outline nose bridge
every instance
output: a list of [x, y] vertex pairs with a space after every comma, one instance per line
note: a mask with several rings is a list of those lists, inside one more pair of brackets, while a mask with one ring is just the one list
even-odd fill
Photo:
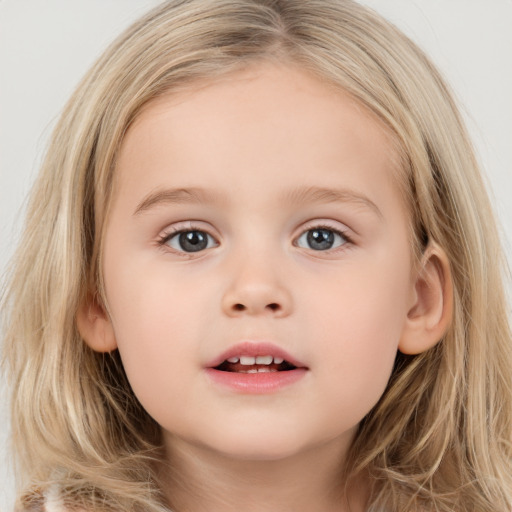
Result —
[[284, 276], [284, 263], [279, 250], [273, 250], [260, 240], [260, 244], [252, 243], [239, 248], [227, 264], [227, 282], [222, 301], [222, 307], [225, 313], [231, 316], [250, 315], [269, 315], [280, 317], [290, 314], [292, 306], [292, 299], [288, 285]]

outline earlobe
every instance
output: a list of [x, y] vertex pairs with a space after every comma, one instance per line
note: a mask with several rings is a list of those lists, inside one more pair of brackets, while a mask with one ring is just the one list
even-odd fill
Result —
[[436, 243], [430, 243], [425, 252], [413, 283], [413, 300], [407, 315], [403, 332], [399, 344], [399, 350], [405, 354], [418, 354], [427, 350], [437, 344], [445, 334], [452, 320], [453, 308], [453, 285], [449, 262], [446, 253]]
[[110, 352], [117, 348], [117, 344], [111, 319], [103, 307], [93, 295], [88, 295], [87, 297], [79, 307], [76, 316], [76, 322], [78, 331], [85, 342], [89, 347], [98, 352]]

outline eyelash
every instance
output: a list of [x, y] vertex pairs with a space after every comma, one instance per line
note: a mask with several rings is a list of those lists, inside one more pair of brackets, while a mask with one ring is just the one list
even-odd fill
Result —
[[[191, 224], [185, 228], [170, 228], [170, 232], [167, 232], [161, 235], [157, 241], [159, 246], [166, 250], [171, 250], [175, 253], [185, 257], [191, 257], [196, 252], [202, 252], [206, 249], [201, 249], [197, 251], [186, 251], [172, 248], [168, 244], [172, 239], [182, 234], [196, 232], [203, 233], [215, 241], [215, 237], [203, 228]], [[309, 232], [317, 230], [323, 230], [331, 232], [336, 236], [340, 237], [345, 241], [337, 247], [324, 250], [317, 250], [310, 248], [311, 251], [318, 253], [333, 253], [348, 249], [346, 248], [354, 243], [345, 230], [336, 229], [333, 227], [326, 224], [319, 224], [317, 225], [312, 225], [303, 230], [298, 237], [295, 238], [294, 242], [294, 246], [299, 247], [297, 243], [301, 238]], [[215, 246], [218, 245], [217, 241]]]
[[311, 248], [312, 251], [318, 253], [328, 253], [330, 254], [347, 249], [347, 245], [349, 246], [353, 244], [352, 238], [348, 235], [346, 230], [340, 230], [326, 224], [320, 224], [316, 225], [312, 225], [303, 230], [299, 236], [295, 240], [294, 245], [298, 247], [297, 242], [305, 235], [309, 232], [317, 230], [323, 230], [331, 232], [335, 235], [340, 237], [345, 241], [337, 247], [324, 250], [315, 250]]
[[[204, 233], [209, 237], [215, 241], [215, 237], [208, 232], [208, 231], [193, 224], [189, 224], [186, 228], [177, 228], [171, 227], [169, 231], [162, 234], [157, 241], [158, 245], [165, 250], [170, 250], [174, 253], [184, 257], [191, 257], [194, 253], [194, 251], [186, 252], [188, 251], [174, 249], [168, 245], [169, 241], [178, 236], [182, 234], [195, 232]], [[204, 249], [200, 250], [195, 252], [202, 252]]]

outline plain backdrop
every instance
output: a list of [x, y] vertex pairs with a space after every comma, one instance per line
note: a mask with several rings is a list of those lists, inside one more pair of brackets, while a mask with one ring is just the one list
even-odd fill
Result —
[[[161, 1], [159, 0], [0, 0], [0, 272], [4, 272], [9, 257], [16, 243], [23, 214], [25, 198], [39, 166], [49, 135], [64, 104], [80, 78], [110, 41], [136, 18]], [[489, 188], [503, 228], [503, 239], [509, 254], [512, 245], [512, 57], [512, 0], [363, 0], [398, 26], [430, 54], [454, 90], [467, 122], [489, 182]], [[14, 497], [12, 472], [7, 454], [8, 421], [3, 394], [5, 387], [0, 379], [0, 511], [11, 511]]]

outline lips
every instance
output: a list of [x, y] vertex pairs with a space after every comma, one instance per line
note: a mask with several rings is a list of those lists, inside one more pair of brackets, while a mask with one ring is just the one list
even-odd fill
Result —
[[222, 392], [257, 395], [272, 394], [281, 392], [293, 385], [297, 385], [309, 373], [306, 365], [282, 349], [270, 343], [261, 343], [246, 341], [230, 348], [208, 363], [205, 369], [205, 373], [211, 383]]
[[228, 372], [254, 373], [259, 370], [266, 371], [288, 371], [296, 369], [307, 369], [306, 365], [281, 348], [271, 343], [258, 343], [246, 341], [231, 347], [211, 361], [207, 363], [206, 367]]

